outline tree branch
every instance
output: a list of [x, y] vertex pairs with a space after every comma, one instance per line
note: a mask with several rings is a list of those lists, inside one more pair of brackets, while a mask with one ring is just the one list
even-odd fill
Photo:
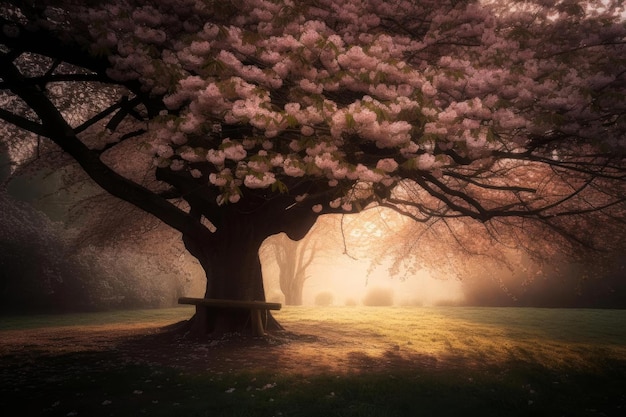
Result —
[[111, 194], [126, 201], [155, 216], [173, 228], [184, 233], [195, 233], [204, 228], [199, 222], [195, 221], [186, 213], [147, 189], [118, 174], [101, 161], [98, 153], [91, 150], [80, 141], [71, 127], [64, 119], [58, 110], [42, 91], [26, 81], [25, 78], [5, 55], [0, 54], [0, 76], [11, 86], [10, 90], [24, 101], [41, 119], [45, 135], [78, 162], [84, 171], [101, 187]]
[[46, 134], [45, 128], [40, 124], [8, 111], [0, 108], [0, 118], [20, 128], [35, 134], [45, 136]]

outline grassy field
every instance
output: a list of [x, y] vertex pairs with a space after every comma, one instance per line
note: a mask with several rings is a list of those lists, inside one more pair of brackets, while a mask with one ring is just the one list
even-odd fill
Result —
[[233, 338], [205, 344], [159, 338], [158, 328], [188, 318], [194, 310], [184, 308], [47, 316], [2, 317], [0, 324], [0, 408], [5, 416], [415, 416], [626, 416], [626, 311], [492, 308], [422, 308], [310, 307], [284, 308], [275, 315], [287, 331], [268, 338], [249, 341]]

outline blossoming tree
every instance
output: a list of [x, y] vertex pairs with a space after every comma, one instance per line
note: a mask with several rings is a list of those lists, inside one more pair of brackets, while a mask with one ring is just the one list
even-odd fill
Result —
[[[624, 181], [626, 52], [622, 2], [610, 0], [511, 0], [507, 1], [443, 0], [270, 0], [222, 1], [204, 0], [112, 1], [26, 0], [0, 3], [0, 73], [2, 90], [0, 116], [8, 124], [51, 141], [76, 160], [92, 179], [107, 191], [147, 211], [181, 232], [187, 248], [207, 271], [207, 297], [235, 299], [264, 299], [258, 249], [266, 237], [283, 231], [293, 239], [302, 238], [322, 213], [357, 212], [372, 205], [388, 206], [420, 222], [439, 217], [469, 217], [484, 222], [502, 218], [530, 218], [565, 234], [571, 233], [562, 219], [593, 212], [614, 213], [624, 207]], [[32, 136], [4, 135], [10, 148]], [[224, 330], [241, 325], [224, 316]], [[142, 165], [147, 153], [153, 167]]]

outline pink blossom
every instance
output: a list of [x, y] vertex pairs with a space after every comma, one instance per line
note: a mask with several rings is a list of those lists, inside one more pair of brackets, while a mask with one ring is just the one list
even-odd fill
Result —
[[414, 159], [415, 164], [418, 169], [423, 170], [429, 170], [434, 166], [435, 162], [435, 158], [433, 155], [426, 153], [422, 154], [421, 154]]
[[358, 174], [358, 178], [362, 181], [371, 182], [380, 182], [384, 177], [381, 173], [375, 172], [371, 170], [363, 164], [358, 164], [356, 168], [356, 173]]
[[263, 172], [262, 176], [256, 175], [246, 175], [244, 181], [244, 185], [249, 188], [253, 189], [258, 188], [266, 188], [277, 181], [273, 173], [269, 172]]
[[453, 108], [448, 108], [438, 114], [438, 118], [440, 122], [445, 123], [450, 123], [454, 121], [458, 116], [457, 111]]
[[170, 158], [174, 155], [174, 151], [171, 146], [165, 145], [158, 145], [156, 149], [156, 151], [157, 155], [163, 158]]
[[182, 170], [185, 166], [184, 162], [180, 160], [172, 160], [170, 164], [170, 169], [174, 171], [178, 171]]
[[276, 154], [271, 158], [270, 162], [273, 167], [281, 166], [282, 165], [284, 161], [284, 157], [280, 154]]
[[193, 148], [189, 146], [184, 146], [179, 148], [177, 152], [181, 158], [187, 161], [192, 162], [200, 162], [206, 159], [205, 158], [204, 151], [200, 148]]
[[391, 172], [395, 171], [398, 167], [398, 164], [394, 159], [390, 158], [387, 158], [377, 161], [376, 168], [385, 172]]
[[255, 8], [251, 13], [250, 17], [262, 21], [271, 21], [273, 17], [273, 16], [271, 12], [267, 10], [262, 10], [258, 8]]
[[161, 24], [162, 20], [160, 13], [157, 10], [150, 6], [144, 6], [133, 11], [132, 16], [133, 21], [138, 25], [145, 25], [151, 27], [155, 27]]
[[226, 156], [225, 152], [222, 150], [218, 150], [210, 149], [207, 153], [206, 159], [213, 164], [217, 166], [219, 166], [223, 165], [225, 160]]
[[304, 91], [315, 94], [321, 94], [323, 90], [323, 86], [320, 84], [315, 83], [308, 80], [309, 79], [303, 78], [305, 79], [300, 80], [300, 86]]
[[204, 55], [208, 54], [211, 50], [211, 46], [210, 42], [206, 41], [193, 41], [190, 46], [189, 48], [190, 52], [196, 55]]
[[433, 97], [434, 96], [437, 94], [437, 91], [430, 82], [426, 81], [422, 86], [422, 92], [427, 96]]
[[333, 157], [330, 153], [325, 153], [320, 155], [316, 155], [314, 160], [317, 167], [323, 170], [333, 170], [337, 168], [339, 163]]
[[228, 182], [226, 178], [214, 173], [209, 174], [209, 182], [214, 185], [221, 187], [225, 186]]
[[[294, 2], [290, 0], [251, 0], [232, 3], [234, 13], [219, 15], [203, 2], [158, 2], [144, 7], [131, 2], [113, 1], [86, 9], [83, 20], [90, 29], [85, 35], [89, 50], [110, 49], [108, 76], [121, 82], [134, 81], [142, 92], [162, 101], [168, 110], [152, 122], [151, 147], [157, 165], [178, 170], [188, 169], [197, 179], [217, 168], [221, 174], [211, 174], [210, 183], [224, 188], [220, 203], [242, 199], [237, 187], [264, 188], [283, 176], [294, 177], [310, 176], [333, 187], [375, 182], [390, 186], [401, 180], [390, 175], [414, 169], [445, 175], [446, 170], [462, 169], [453, 161], [433, 152], [452, 150], [464, 159], [469, 171], [480, 165], [491, 150], [524, 149], [530, 134], [541, 136], [554, 131], [583, 143], [589, 138], [600, 138], [607, 150], [624, 142], [619, 115], [623, 113], [621, 74], [615, 67], [616, 58], [606, 51], [622, 52], [626, 29], [606, 2], [591, 2], [580, 16], [571, 16], [548, 0], [533, 0], [509, 5], [494, 1], [464, 2], [408, 1], [322, 0], [314, 2]], [[346, 201], [346, 195], [323, 202], [337, 208]], [[237, 132], [224, 139], [211, 125]], [[205, 164], [202, 170], [189, 168], [187, 162]], [[382, 149], [378, 158], [372, 146]]]
[[252, 170], [256, 172], [262, 172], [260, 173], [267, 172], [270, 168], [270, 167], [267, 162], [258, 160], [254, 160], [247, 163], [248, 167]]
[[306, 172], [301, 165], [302, 164], [298, 162], [289, 158], [284, 160], [283, 170], [287, 176], [294, 177], [300, 177], [304, 176]]
[[196, 131], [201, 127], [204, 122], [204, 118], [202, 118], [192, 113], [189, 113], [184, 120], [179, 126], [180, 130], [185, 133], [192, 133]]
[[315, 129], [310, 126], [302, 126], [301, 128], [301, 132], [303, 136], [311, 136], [315, 133]]

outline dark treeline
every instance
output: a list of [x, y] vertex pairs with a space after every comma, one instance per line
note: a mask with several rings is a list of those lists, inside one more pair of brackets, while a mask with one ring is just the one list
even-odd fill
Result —
[[498, 274], [491, 277], [474, 277], [464, 282], [465, 304], [476, 306], [510, 306], [560, 308], [626, 308], [626, 259], [618, 253], [614, 258], [608, 261], [602, 271], [581, 265], [566, 264], [556, 267], [545, 267], [540, 270], [528, 271], [519, 271], [509, 274]]

